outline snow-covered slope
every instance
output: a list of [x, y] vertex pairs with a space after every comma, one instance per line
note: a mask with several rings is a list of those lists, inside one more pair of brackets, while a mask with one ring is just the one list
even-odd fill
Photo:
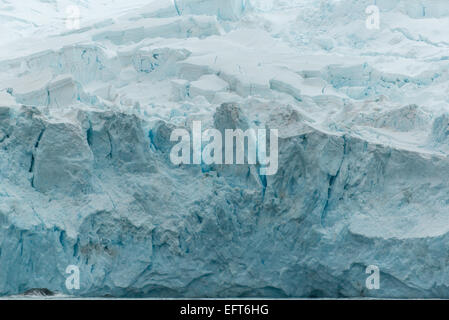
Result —
[[[449, 35], [449, 2], [442, 0], [309, 0], [299, 1], [275, 0], [41, 1], [0, 0], [0, 16], [0, 68], [0, 295], [18, 294], [32, 288], [45, 288], [65, 294], [90, 296], [221, 297], [250, 296], [281, 297], [449, 297], [449, 194], [449, 144]], [[173, 165], [170, 159], [172, 129], [192, 127], [192, 121], [202, 121], [204, 128], [270, 128], [279, 130], [279, 169], [275, 175], [261, 176], [256, 165]], [[382, 273], [379, 291], [365, 288], [367, 265], [377, 265]], [[67, 265], [80, 267], [81, 289], [69, 291], [65, 285]], [[80, 7], [80, 29], [66, 29], [67, 5]], [[380, 29], [366, 28], [367, 7], [374, 4], [380, 9]]]

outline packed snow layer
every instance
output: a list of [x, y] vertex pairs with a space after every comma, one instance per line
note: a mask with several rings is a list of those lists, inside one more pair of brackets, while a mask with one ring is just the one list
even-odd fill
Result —
[[[185, 1], [31, 1], [23, 2], [2, 0], [0, 6], [0, 46], [0, 295], [17, 295], [34, 288], [45, 288], [61, 294], [86, 296], [155, 297], [429, 297], [449, 298], [449, 197], [449, 146], [449, 79], [448, 48], [449, 4], [442, 0], [365, 0], [283, 1], [279, 0]], [[179, 127], [191, 131], [192, 121], [202, 121], [204, 129], [266, 128], [279, 129], [279, 169], [275, 175], [260, 176], [258, 165], [173, 165], [170, 160], [171, 132]], [[381, 271], [380, 290], [368, 290], [365, 285], [367, 265], [377, 265]], [[67, 265], [77, 265], [80, 270], [80, 290], [68, 290], [65, 285]], [[67, 5], [80, 6], [80, 29], [67, 30], [65, 22]], [[374, 3], [380, 9], [380, 29], [366, 29], [366, 8]]]

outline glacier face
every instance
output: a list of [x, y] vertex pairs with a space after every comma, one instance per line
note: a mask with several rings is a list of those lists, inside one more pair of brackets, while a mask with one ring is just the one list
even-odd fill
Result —
[[[449, 183], [444, 174], [449, 171], [448, 42], [444, 27], [449, 26], [449, 5], [446, 1], [406, 0], [330, 0], [316, 1], [256, 0], [126, 1], [85, 1], [80, 9], [80, 30], [67, 30], [63, 21], [69, 1], [32, 1], [32, 16], [19, 4], [0, 0], [0, 26], [10, 31], [0, 42], [0, 295], [16, 295], [34, 288], [46, 288], [54, 292], [80, 296], [157, 297], [449, 297], [449, 248], [445, 245], [449, 234]], [[178, 127], [191, 131], [192, 121], [202, 121], [204, 128], [231, 129], [257, 127], [279, 129], [279, 169], [275, 175], [260, 176], [258, 165], [172, 165], [170, 133]], [[380, 268], [380, 289], [370, 291], [365, 284], [369, 264]], [[65, 284], [69, 264], [80, 269], [80, 290], [68, 290]], [[366, 28], [367, 7], [374, 4], [379, 8], [379, 29]]]

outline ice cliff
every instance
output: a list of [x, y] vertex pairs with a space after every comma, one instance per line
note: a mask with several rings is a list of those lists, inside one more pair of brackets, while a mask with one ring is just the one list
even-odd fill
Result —
[[[36, 287], [77, 296], [163, 297], [449, 297], [449, 180], [444, 175], [449, 172], [449, 71], [448, 52], [449, 2], [442, 0], [329, 0], [315, 1], [247, 0], [103, 1], [82, 1], [80, 29], [66, 30], [64, 22], [66, 1], [26, 1], [34, 10], [29, 14], [24, 3], [4, 0], [0, 2], [0, 29], [9, 31], [0, 35], [0, 295], [16, 295]], [[217, 166], [172, 164], [170, 133], [177, 128], [191, 129], [192, 121], [201, 120], [205, 128], [223, 129], [258, 127], [279, 129], [279, 169], [275, 175], [261, 176], [256, 165]], [[367, 265], [377, 265], [380, 270], [380, 290], [368, 290], [365, 285]], [[68, 290], [65, 285], [67, 265], [80, 267], [80, 290]], [[366, 29], [366, 9], [370, 4], [379, 7], [379, 29]]]

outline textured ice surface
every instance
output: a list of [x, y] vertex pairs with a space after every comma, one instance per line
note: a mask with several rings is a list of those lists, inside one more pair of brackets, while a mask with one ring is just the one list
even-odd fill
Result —
[[[380, 10], [380, 29], [365, 28], [367, 0], [249, 1], [242, 0], [80, 1], [80, 30], [65, 29], [65, 7], [72, 1], [0, 1], [0, 220], [0, 295], [17, 295], [33, 288], [45, 288], [60, 294], [89, 296], [218, 297], [253, 296], [278, 297], [449, 297], [449, 181], [446, 176], [449, 172], [449, 75], [448, 52], [449, 3], [444, 0], [375, 0]], [[189, 165], [174, 166], [170, 161], [171, 131], [177, 128], [191, 129], [193, 120], [201, 120], [204, 128], [228, 129], [257, 127], [279, 129], [279, 171], [273, 176], [261, 176], [256, 165], [221, 166]], [[381, 270], [380, 290], [367, 290], [365, 267], [376, 264]], [[80, 267], [81, 290], [66, 290], [67, 265]]]

